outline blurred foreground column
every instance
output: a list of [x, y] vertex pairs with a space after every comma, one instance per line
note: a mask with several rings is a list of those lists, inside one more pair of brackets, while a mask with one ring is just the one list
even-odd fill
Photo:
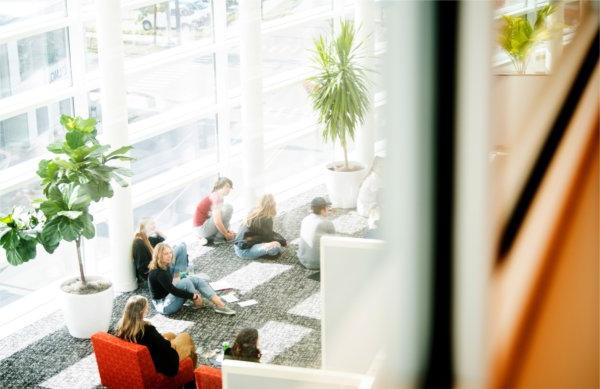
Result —
[[243, 150], [242, 154], [244, 185], [243, 194], [246, 208], [250, 208], [254, 206], [257, 198], [262, 192], [264, 185], [264, 154], [262, 120], [262, 89], [261, 56], [262, 47], [261, 40], [261, 0], [245, 0], [240, 2], [240, 67], [241, 89], [241, 109]]
[[[97, 33], [102, 113], [102, 125], [104, 136], [112, 148], [118, 148], [129, 144], [127, 125], [128, 121], [124, 69], [124, 57], [121, 33], [121, 12], [119, 0], [96, 0], [97, 20]], [[131, 237], [133, 230], [133, 213], [130, 187], [124, 188], [114, 184], [114, 196], [108, 202], [109, 218], [108, 220], [112, 271], [111, 280], [116, 291], [130, 291], [138, 288], [131, 259]], [[129, 167], [129, 163], [120, 162], [122, 167]]]

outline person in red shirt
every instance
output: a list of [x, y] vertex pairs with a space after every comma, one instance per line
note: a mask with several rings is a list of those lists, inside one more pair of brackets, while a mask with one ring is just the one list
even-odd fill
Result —
[[195, 212], [193, 220], [194, 230], [201, 239], [203, 244], [220, 240], [225, 241], [230, 241], [234, 239], [237, 234], [229, 229], [229, 225], [233, 211], [233, 207], [229, 204], [224, 204], [224, 197], [228, 195], [234, 186], [230, 178], [220, 177], [214, 185], [212, 193], [202, 199], [197, 206]]

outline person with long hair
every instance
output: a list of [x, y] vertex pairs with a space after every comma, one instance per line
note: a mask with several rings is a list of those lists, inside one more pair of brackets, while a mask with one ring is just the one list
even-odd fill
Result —
[[[137, 281], [141, 283], [147, 280], [149, 271], [148, 266], [151, 261], [153, 249], [157, 244], [165, 241], [166, 237], [157, 227], [155, 221], [151, 218], [144, 218], [140, 220], [138, 230], [135, 234], [132, 245], [132, 255], [136, 271]], [[185, 242], [181, 242], [173, 247], [175, 262], [168, 268], [174, 276], [178, 276], [179, 272], [187, 271], [189, 261], [188, 257], [187, 248]]]
[[168, 376], [173, 376], [177, 375], [179, 368], [179, 361], [188, 357], [192, 359], [195, 367], [197, 362], [196, 348], [192, 338], [188, 333], [183, 333], [176, 335], [170, 332], [161, 335], [153, 325], [144, 320], [149, 311], [148, 301], [144, 296], [134, 295], [127, 300], [122, 316], [117, 325], [114, 335], [126, 341], [143, 345], [147, 347], [149, 351], [156, 370], [161, 373]]
[[236, 312], [224, 304], [222, 300], [215, 292], [205, 280], [195, 276], [188, 276], [185, 278], [175, 278], [168, 269], [173, 259], [173, 251], [169, 245], [163, 242], [156, 245], [153, 252], [153, 256], [149, 266], [150, 271], [148, 277], [149, 288], [152, 296], [152, 301], [155, 308], [159, 313], [169, 315], [179, 311], [187, 300], [192, 300], [195, 307], [202, 307], [203, 303], [202, 297], [210, 300], [215, 306], [214, 308], [215, 312], [227, 315], [234, 315]]
[[258, 206], [253, 209], [242, 224], [234, 242], [234, 250], [238, 256], [243, 259], [255, 259], [264, 256], [276, 256], [280, 254], [286, 244], [286, 240], [279, 234], [273, 231], [273, 219], [277, 213], [275, 200], [272, 194], [265, 194], [259, 200]]
[[198, 204], [195, 211], [193, 221], [194, 230], [200, 239], [202, 245], [217, 241], [229, 241], [235, 238], [235, 232], [229, 230], [229, 225], [233, 212], [233, 207], [229, 204], [224, 204], [224, 197], [228, 195], [233, 188], [233, 182], [228, 178], [221, 176], [214, 185], [212, 192], [201, 200]]
[[224, 359], [230, 359], [251, 362], [259, 362], [262, 355], [258, 345], [259, 336], [258, 331], [254, 328], [244, 328], [238, 334], [231, 348], [227, 349], [225, 352]]

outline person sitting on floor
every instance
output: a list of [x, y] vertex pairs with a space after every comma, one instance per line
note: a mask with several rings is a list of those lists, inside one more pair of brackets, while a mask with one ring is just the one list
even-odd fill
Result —
[[[138, 230], [135, 234], [132, 246], [132, 255], [136, 271], [136, 275], [139, 283], [147, 281], [149, 271], [148, 266], [152, 258], [152, 251], [157, 244], [165, 241], [166, 236], [157, 229], [155, 221], [151, 218], [144, 218], [140, 221]], [[188, 257], [187, 248], [185, 242], [181, 242], [173, 247], [175, 259], [174, 264], [168, 268], [169, 270], [176, 278], [180, 272], [187, 271], [188, 265]]]
[[312, 213], [308, 215], [302, 220], [300, 230], [300, 237], [297, 255], [301, 264], [308, 269], [315, 270], [320, 269], [320, 240], [323, 235], [328, 234], [335, 234], [335, 228], [332, 222], [327, 219], [331, 204], [322, 197], [315, 197], [311, 202], [311, 207]]
[[158, 243], [154, 249], [152, 261], [149, 266], [149, 270], [148, 281], [154, 307], [160, 313], [167, 315], [172, 314], [180, 310], [188, 299], [193, 301], [194, 306], [201, 307], [203, 303], [202, 296], [210, 300], [215, 306], [215, 312], [227, 315], [234, 315], [235, 311], [225, 305], [221, 299], [204, 279], [194, 276], [188, 276], [182, 279], [178, 278], [174, 278], [172, 273], [168, 269], [173, 258], [173, 252], [170, 246], [165, 243]]
[[134, 295], [127, 300], [122, 316], [117, 325], [114, 335], [126, 341], [146, 346], [150, 353], [156, 371], [167, 376], [173, 376], [177, 375], [179, 368], [179, 361], [188, 357], [192, 359], [194, 367], [197, 362], [196, 348], [192, 338], [188, 333], [183, 333], [176, 335], [170, 332], [161, 335], [153, 325], [143, 319], [149, 313], [148, 301], [144, 296]]
[[258, 338], [259, 340], [258, 331], [254, 328], [243, 328], [237, 336], [231, 348], [228, 348], [224, 353], [224, 359], [228, 359], [259, 363], [262, 355], [260, 350], [258, 347]]
[[232, 241], [235, 237], [235, 232], [229, 230], [229, 225], [233, 212], [233, 207], [229, 204], [224, 204], [224, 197], [228, 195], [234, 186], [230, 178], [220, 177], [214, 185], [212, 193], [201, 200], [196, 208], [193, 220], [194, 230], [201, 240], [201, 244], [204, 244], [221, 241]]
[[281, 235], [273, 231], [273, 219], [277, 214], [275, 200], [272, 194], [265, 194], [259, 200], [258, 206], [252, 210], [242, 224], [234, 242], [234, 249], [236, 254], [243, 259], [255, 259], [264, 256], [278, 256], [283, 250], [282, 246], [286, 246], [287, 242]]

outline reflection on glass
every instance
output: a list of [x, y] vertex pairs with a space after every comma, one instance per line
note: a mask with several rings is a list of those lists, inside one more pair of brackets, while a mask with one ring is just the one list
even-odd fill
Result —
[[63, 129], [59, 122], [61, 114], [72, 115], [72, 103], [71, 99], [66, 99], [57, 103], [31, 110], [25, 113], [0, 121], [0, 170], [10, 167], [27, 160], [41, 156], [46, 150], [47, 145], [63, 135]]
[[[129, 77], [127, 83], [127, 99], [128, 119], [130, 123], [145, 119], [183, 104], [198, 101], [198, 107], [215, 103], [215, 82], [214, 77], [213, 54], [191, 58], [183, 61], [160, 66], [154, 69]], [[101, 121], [102, 116], [100, 102], [100, 92], [98, 88], [88, 93], [90, 117], [94, 117]]]
[[315, 8], [323, 6], [332, 6], [332, 1], [330, 0], [262, 0], [261, 8], [262, 12], [262, 19], [266, 21], [294, 14], [294, 13], [306, 11]]
[[177, 46], [183, 43], [191, 41], [212, 40], [213, 35], [212, 24], [212, 7], [209, 0], [171, 0], [125, 12], [122, 19], [122, 28], [125, 56], [130, 57], [137, 57]]
[[329, 32], [332, 27], [331, 19], [325, 19], [308, 23], [268, 34], [263, 37], [262, 48], [263, 74], [266, 76], [271, 75], [285, 71], [296, 69], [300, 66], [306, 66], [310, 65], [310, 58], [311, 54], [309, 50], [312, 49], [314, 39], [320, 35]]
[[170, 192], [157, 199], [134, 209], [134, 225], [138, 224], [140, 219], [146, 217], [151, 217], [155, 219], [156, 223], [166, 230], [180, 223], [190, 223], [197, 203], [209, 192], [216, 178], [215, 176], [211, 176], [192, 182], [184, 187]]
[[385, 131], [386, 123], [386, 119], [385, 106], [382, 106], [375, 108], [375, 122], [376, 126], [375, 141], [380, 141], [385, 139], [386, 129]]
[[13, 41], [0, 45], [0, 97], [6, 97], [34, 88], [51, 84], [59, 84], [67, 86], [71, 85], [71, 76], [70, 59], [68, 47], [67, 29], [60, 29]]
[[167, 171], [188, 162], [213, 155], [212, 162], [217, 162], [216, 137], [216, 121], [214, 117], [200, 120], [194, 123], [180, 127], [176, 129], [134, 144], [132, 155], [136, 160], [132, 162], [132, 168], [134, 172], [133, 183], [139, 182], [145, 179]]
[[302, 84], [298, 83], [264, 94], [263, 113], [263, 125], [265, 136], [265, 140], [270, 140], [316, 124], [316, 115], [313, 109], [307, 93]]
[[66, 7], [65, 0], [0, 0], [0, 27], [6, 26], [19, 21], [29, 21], [41, 16], [54, 16], [58, 17], [66, 15]]

